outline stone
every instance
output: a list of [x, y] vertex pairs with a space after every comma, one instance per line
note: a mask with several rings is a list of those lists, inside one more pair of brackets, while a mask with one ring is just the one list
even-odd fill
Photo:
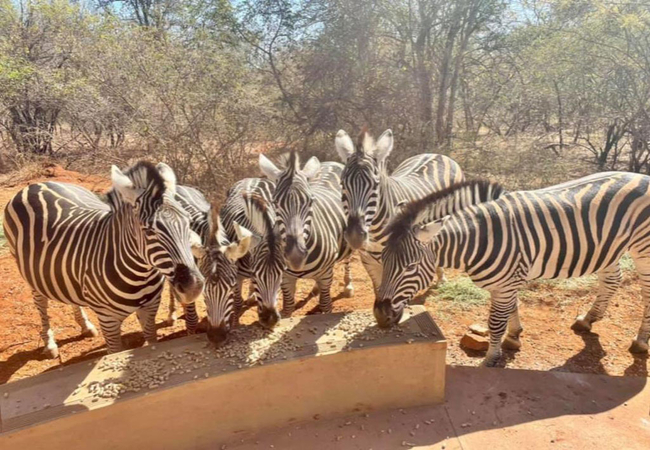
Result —
[[488, 338], [470, 333], [466, 333], [462, 338], [460, 342], [461, 347], [472, 350], [483, 351], [487, 350], [489, 346], [489, 342]]
[[470, 332], [476, 335], [484, 337], [488, 337], [489, 331], [486, 327], [479, 324], [471, 324], [469, 328]]

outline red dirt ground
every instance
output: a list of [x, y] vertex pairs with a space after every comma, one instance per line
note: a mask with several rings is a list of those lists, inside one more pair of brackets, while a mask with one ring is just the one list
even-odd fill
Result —
[[[646, 357], [634, 357], [626, 351], [640, 324], [642, 309], [639, 287], [634, 274], [626, 273], [623, 285], [617, 294], [604, 320], [594, 326], [593, 333], [580, 335], [571, 332], [570, 326], [575, 316], [586, 309], [595, 298], [595, 286], [567, 289], [544, 283], [535, 283], [522, 299], [521, 316], [524, 329], [522, 350], [518, 352], [506, 352], [505, 366], [515, 368], [638, 376], [648, 377], [648, 362]], [[51, 323], [60, 349], [60, 360], [46, 360], [41, 357], [40, 323], [36, 309], [32, 303], [30, 291], [20, 276], [14, 261], [4, 247], [0, 252], [0, 363], [0, 384], [40, 373], [58, 366], [96, 357], [105, 352], [103, 337], [81, 339], [69, 305], [50, 302]], [[486, 323], [488, 310], [486, 305], [463, 305], [458, 302], [438, 300], [435, 291], [426, 300], [427, 307], [449, 340], [447, 363], [472, 366], [479, 365], [483, 355], [479, 352], [466, 351], [459, 347], [460, 339], [471, 323]], [[52, 180], [76, 183], [98, 192], [108, 187], [107, 179], [64, 170], [57, 166], [49, 166], [30, 179], [0, 183], [0, 202], [3, 206], [17, 191], [29, 182]], [[372, 308], [373, 298], [371, 284], [356, 255], [353, 261], [355, 296], [351, 299], [341, 299], [335, 303], [334, 311], [344, 311]], [[158, 314], [159, 339], [168, 339], [184, 334], [184, 320], [178, 320], [173, 326], [165, 323], [168, 314], [167, 297], [165, 292], [163, 304]], [[144, 343], [136, 317], [129, 317], [122, 327], [126, 347], [134, 347]], [[343, 267], [338, 265], [332, 294], [337, 297], [343, 290]], [[311, 281], [299, 282], [297, 298], [305, 300], [313, 285]], [[316, 298], [299, 303], [298, 315], [304, 314], [316, 306]], [[247, 311], [242, 320], [247, 324], [256, 321], [255, 312]], [[199, 311], [205, 317], [205, 306], [199, 301]], [[460, 274], [448, 274], [453, 283]], [[91, 320], [97, 325], [97, 320], [91, 312]]]

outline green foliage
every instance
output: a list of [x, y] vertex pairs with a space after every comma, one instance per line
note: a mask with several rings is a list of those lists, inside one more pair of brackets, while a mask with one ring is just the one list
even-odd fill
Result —
[[488, 291], [477, 287], [469, 277], [462, 275], [449, 280], [438, 287], [434, 295], [429, 296], [430, 301], [443, 301], [450, 302], [456, 307], [462, 309], [466, 309], [481, 305], [485, 305], [489, 299], [489, 295]]

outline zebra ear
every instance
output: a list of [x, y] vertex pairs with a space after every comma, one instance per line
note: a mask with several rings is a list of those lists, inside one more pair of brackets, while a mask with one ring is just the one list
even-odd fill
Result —
[[392, 130], [388, 129], [378, 138], [373, 156], [374, 156], [378, 163], [384, 162], [391, 152], [393, 148], [393, 135]]
[[202, 243], [201, 239], [197, 233], [191, 230], [190, 231], [190, 244], [192, 252], [195, 258], [200, 259], [206, 255], [206, 251]]
[[159, 162], [156, 167], [158, 171], [162, 177], [165, 183], [166, 188], [173, 196], [176, 192], [177, 179], [174, 172], [170, 166], [165, 163]]
[[424, 244], [430, 243], [440, 231], [444, 225], [446, 218], [427, 223], [420, 226], [416, 226], [415, 235], [416, 239]]
[[343, 163], [346, 163], [347, 159], [354, 153], [354, 145], [352, 140], [348, 134], [343, 130], [339, 130], [336, 136], [335, 141], [335, 147]]
[[306, 179], [311, 179], [315, 177], [315, 175], [320, 171], [321, 164], [317, 157], [312, 156], [307, 162], [303, 168], [302, 173], [308, 178]]
[[259, 163], [260, 169], [264, 175], [266, 175], [270, 180], [275, 182], [283, 172], [274, 165], [271, 161], [262, 154], [259, 154]]
[[117, 166], [113, 165], [111, 169], [111, 177], [113, 188], [119, 195], [123, 201], [131, 205], [135, 205], [137, 199], [145, 190], [135, 188], [132, 180], [120, 170]]
[[234, 262], [238, 260], [244, 256], [259, 243], [260, 239], [249, 230], [241, 226], [234, 220], [233, 225], [238, 238], [238, 242], [234, 242], [225, 247], [224, 252], [227, 258]]

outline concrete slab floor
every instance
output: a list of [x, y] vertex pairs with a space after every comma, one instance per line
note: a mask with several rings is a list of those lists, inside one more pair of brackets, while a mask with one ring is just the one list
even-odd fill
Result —
[[418, 449], [472, 450], [523, 449], [590, 449], [650, 449], [650, 379], [555, 372], [447, 367], [446, 403], [440, 405], [356, 415], [334, 420], [320, 420], [317, 415], [314, 420], [228, 443], [220, 448], [243, 450], [254, 449], [319, 450], [347, 449], [380, 450], [413, 448]]

